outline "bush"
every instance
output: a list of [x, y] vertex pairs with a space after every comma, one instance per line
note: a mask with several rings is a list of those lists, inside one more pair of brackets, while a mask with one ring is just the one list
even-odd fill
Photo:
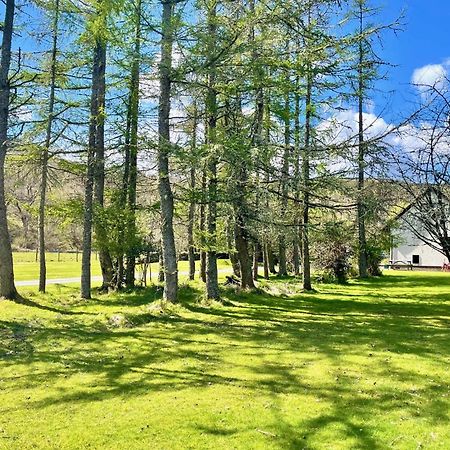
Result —
[[346, 283], [351, 267], [351, 260], [353, 253], [351, 243], [349, 239], [352, 235], [348, 227], [344, 223], [332, 222], [324, 225], [323, 229], [315, 235], [313, 251], [315, 264], [319, 269], [323, 271], [323, 278], [327, 280], [331, 279], [340, 283]]
[[385, 253], [384, 249], [380, 246], [374, 245], [367, 245], [367, 253], [368, 273], [373, 276], [381, 276], [382, 272], [380, 268], [381, 263], [385, 257]]

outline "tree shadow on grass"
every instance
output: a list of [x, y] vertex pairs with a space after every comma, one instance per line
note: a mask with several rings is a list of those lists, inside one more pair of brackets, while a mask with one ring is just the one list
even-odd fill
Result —
[[65, 315], [87, 315], [91, 313], [75, 311], [67, 309], [61, 309], [39, 303], [33, 300], [26, 298], [22, 296], [18, 296], [14, 301], [16, 303], [21, 305], [55, 313]]
[[[409, 400], [407, 391], [399, 392], [397, 387], [361, 388], [356, 375], [339, 375], [335, 381], [328, 380], [312, 382], [303, 377], [308, 356], [313, 363], [318, 355], [337, 371], [346, 364], [346, 357], [357, 356], [368, 368], [376, 361], [378, 379], [394, 379], [399, 383], [419, 386], [415, 394], [426, 400], [420, 413], [432, 423], [445, 423], [448, 419], [445, 382], [439, 383], [413, 368], [398, 367], [383, 360], [387, 354], [391, 359], [413, 355], [435, 364], [448, 362], [450, 305], [446, 302], [437, 306], [415, 300], [394, 301], [369, 295], [369, 300], [353, 296], [349, 285], [349, 296], [344, 292], [309, 294], [281, 298], [268, 294], [254, 295], [250, 293], [237, 294], [230, 290], [222, 291], [227, 304], [207, 306], [197, 302], [201, 292], [192, 287], [183, 289], [180, 310], [169, 314], [155, 314], [144, 309], [149, 299], [160, 298], [158, 289], [154, 287], [131, 294], [122, 293], [112, 298], [107, 296], [82, 305], [88, 309], [106, 306], [123, 313], [132, 325], [128, 328], [111, 329], [98, 318], [80, 315], [59, 317], [53, 324], [35, 325], [30, 340], [34, 347], [20, 349], [3, 361], [14, 366], [39, 364], [40, 369], [5, 378], [11, 389], [19, 390], [39, 385], [45, 380], [56, 380], [85, 373], [95, 376], [95, 388], [88, 389], [80, 385], [48, 394], [42, 399], [30, 402], [27, 406], [38, 409], [69, 403], [78, 404], [107, 400], [117, 396], [127, 398], [167, 391], [181, 391], [185, 389], [204, 389], [217, 385], [271, 397], [274, 405], [268, 410], [272, 417], [271, 434], [281, 448], [302, 448], [323, 429], [338, 424], [342, 433], [362, 448], [380, 448], [371, 428], [360, 424], [388, 411], [403, 411], [407, 414], [415, 414], [418, 406]], [[310, 418], [294, 421], [283, 413], [279, 404], [288, 395], [317, 398], [330, 405], [327, 411]], [[198, 430], [212, 435], [224, 436], [242, 432], [232, 424], [224, 427], [198, 424]], [[412, 280], [397, 276], [370, 285], [389, 290]], [[25, 322], [0, 322], [0, 329], [26, 326]], [[230, 357], [238, 353], [241, 357], [230, 366]], [[291, 359], [300, 367], [292, 368]], [[42, 371], [43, 364], [49, 371]]]

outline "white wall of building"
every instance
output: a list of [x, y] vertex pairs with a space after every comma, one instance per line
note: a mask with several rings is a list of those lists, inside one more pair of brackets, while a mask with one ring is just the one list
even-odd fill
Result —
[[[400, 227], [394, 231], [395, 240], [401, 241], [397, 247], [391, 249], [391, 259], [393, 263], [399, 261], [406, 263], [413, 263], [413, 255], [418, 255], [419, 259], [419, 263], [413, 265], [418, 266], [425, 266], [442, 267], [443, 264], [448, 262], [444, 255], [421, 241], [411, 230], [406, 221], [400, 218]], [[420, 230], [421, 235], [425, 233], [423, 230]]]

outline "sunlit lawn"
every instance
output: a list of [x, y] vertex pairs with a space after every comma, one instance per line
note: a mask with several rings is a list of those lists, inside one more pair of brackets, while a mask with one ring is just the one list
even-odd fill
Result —
[[450, 449], [450, 274], [398, 272], [373, 281], [351, 282], [348, 286], [320, 285], [316, 294], [302, 294], [293, 280], [275, 280], [263, 287], [265, 294], [237, 294], [230, 290], [223, 291], [224, 305], [200, 303], [199, 284], [182, 288], [182, 303], [163, 312], [158, 305], [160, 291], [152, 287], [134, 294], [109, 295], [82, 302], [72, 287], [54, 286], [47, 296], [38, 296], [35, 291], [23, 292], [27, 305], [0, 301], [0, 449], [329, 449]]
[[[46, 257], [47, 275], [48, 279], [68, 278], [79, 277], [81, 273], [81, 253], [78, 254], [78, 261], [75, 253], [61, 253], [58, 257], [58, 253], [48, 253]], [[17, 281], [28, 280], [35, 280], [39, 278], [39, 262], [36, 261], [36, 254], [33, 252], [13, 252], [15, 278]], [[97, 257], [93, 254], [92, 261], [92, 275], [102, 275]]]
[[[81, 271], [81, 253], [78, 254], [78, 262], [76, 253], [48, 253], [46, 257], [47, 265], [47, 280], [55, 279], [80, 277]], [[36, 254], [33, 252], [14, 252], [14, 266], [15, 278], [17, 281], [32, 280], [37, 280], [39, 277], [39, 262], [36, 261]], [[92, 260], [92, 275], [95, 276], [101, 275], [101, 272], [97, 255], [93, 253]], [[179, 261], [180, 279], [188, 278], [186, 275], [189, 269], [187, 261]], [[157, 277], [158, 267], [158, 263], [153, 263], [151, 266], [152, 275], [154, 279]], [[229, 261], [219, 260], [219, 269], [224, 269], [230, 266]]]

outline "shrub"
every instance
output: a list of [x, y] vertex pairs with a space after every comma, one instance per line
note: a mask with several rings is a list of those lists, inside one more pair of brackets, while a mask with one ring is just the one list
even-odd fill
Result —
[[351, 258], [353, 254], [350, 238], [352, 236], [351, 232], [346, 224], [341, 222], [331, 222], [325, 224], [321, 230], [315, 236], [313, 249], [314, 261], [315, 265], [318, 269], [323, 271], [323, 278], [327, 280], [331, 278], [339, 283], [345, 283], [351, 269]]

